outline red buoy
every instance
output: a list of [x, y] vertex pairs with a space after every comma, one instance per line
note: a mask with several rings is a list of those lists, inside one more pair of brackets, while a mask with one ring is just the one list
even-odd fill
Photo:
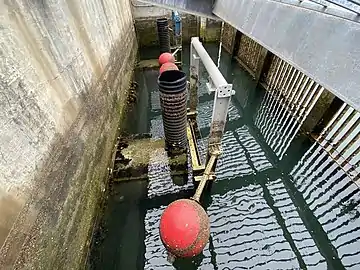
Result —
[[175, 58], [171, 53], [165, 52], [160, 55], [158, 60], [160, 65], [162, 65], [168, 62], [173, 63], [175, 63]]
[[160, 68], [160, 74], [165, 71], [170, 70], [178, 70], [178, 68], [174, 63], [166, 62], [168, 63], [164, 63]]
[[205, 211], [199, 203], [193, 200], [187, 199], [181, 199], [172, 203], [166, 208], [161, 217], [160, 224], [160, 237], [166, 249], [172, 254], [177, 257], [191, 257], [200, 254], [206, 245], [208, 241], [210, 233], [210, 226], [209, 219]]

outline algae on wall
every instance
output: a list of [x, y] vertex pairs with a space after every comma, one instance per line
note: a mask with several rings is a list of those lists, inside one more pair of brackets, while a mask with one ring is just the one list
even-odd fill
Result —
[[19, 0], [15, 2], [6, 1], [0, 4], [0, 53], [3, 60], [0, 64], [0, 85], [2, 94], [0, 98], [0, 135], [2, 139], [0, 145], [0, 268], [68, 269], [83, 268], [99, 200], [106, 188], [107, 170], [110, 160], [137, 52], [137, 45], [130, 5], [130, 1], [89, 1], [85, 3], [61, 0], [56, 2]]

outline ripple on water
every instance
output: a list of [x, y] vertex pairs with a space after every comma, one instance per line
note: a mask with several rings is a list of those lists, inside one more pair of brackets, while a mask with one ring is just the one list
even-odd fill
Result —
[[320, 146], [315, 143], [308, 151], [292, 172], [293, 179], [294, 183], [303, 195], [307, 203], [322, 226], [332, 244], [336, 250], [344, 266], [348, 269], [360, 269], [360, 252], [358, 252], [360, 243], [360, 238], [359, 234], [360, 226], [358, 220], [360, 216], [359, 210], [360, 198], [360, 191], [357, 185], [347, 176], [323, 150]]
[[[212, 117], [213, 109], [213, 105], [214, 101], [210, 99], [210, 101], [203, 102], [198, 105], [198, 109], [199, 113], [197, 117], [197, 120], [199, 129], [201, 129], [206, 128], [210, 126]], [[228, 118], [228, 123], [240, 119], [241, 117], [240, 111], [236, 108], [232, 102], [231, 101], [229, 105]], [[203, 134], [207, 136], [209, 134]]]
[[244, 126], [241, 127], [236, 129], [235, 131], [237, 134], [240, 142], [249, 154], [249, 158], [254, 168], [259, 172], [273, 167], [272, 163], [267, 158], [265, 153], [257, 142], [255, 138], [251, 135], [248, 127], [244, 125]]
[[311, 236], [309, 232], [303, 223], [289, 195], [286, 190], [282, 180], [280, 179], [267, 184], [267, 186], [271, 195], [274, 200], [274, 205], [279, 211], [285, 223], [286, 229], [290, 234], [293, 241], [302, 259], [307, 267], [313, 269], [326, 269], [327, 267], [324, 257], [321, 254], [316, 244]]
[[[145, 264], [144, 269], [175, 269], [167, 260], [167, 254], [165, 249], [161, 241], [159, 234], [159, 229], [160, 217], [166, 206], [160, 206], [160, 207], [147, 210], [145, 217], [145, 231], [146, 231], [144, 243], [145, 245]], [[193, 269], [199, 269], [210, 270], [215, 269], [211, 263], [211, 255], [208, 244], [204, 249], [199, 268], [190, 268]], [[179, 268], [182, 269], [187, 269], [185, 268]], [[189, 261], [191, 262], [191, 258]]]
[[[149, 167], [148, 168], [148, 176], [149, 180], [148, 187], [148, 196], [149, 198], [162, 195], [169, 194], [174, 194], [179, 192], [179, 191], [191, 189], [194, 187], [192, 181], [188, 181], [185, 185], [179, 186], [174, 184], [171, 176], [171, 172], [168, 160], [167, 152], [163, 149], [160, 149], [151, 154]], [[188, 178], [191, 179], [192, 177], [191, 170], [189, 170]]]
[[268, 269], [294, 269], [298, 266], [296, 258], [288, 242], [284, 239], [281, 228], [278, 224], [272, 211], [264, 199], [262, 189], [260, 185], [250, 185], [236, 190], [232, 190], [223, 195], [214, 194], [212, 203], [208, 210], [211, 222], [211, 232], [216, 253], [216, 262], [220, 269], [236, 269], [237, 265], [245, 269], [263, 269], [264, 266]]
[[249, 175], [254, 173], [254, 171], [251, 167], [247, 159], [244, 149], [240, 146], [238, 141], [234, 135], [233, 131], [226, 131], [223, 137], [222, 142], [222, 146], [223, 152], [218, 161], [216, 171], [217, 176], [217, 180], [220, 181], [224, 179], [228, 180], [230, 178], [242, 176]]

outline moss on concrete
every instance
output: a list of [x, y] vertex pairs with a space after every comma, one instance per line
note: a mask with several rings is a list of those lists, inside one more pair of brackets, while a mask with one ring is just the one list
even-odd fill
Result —
[[209, 19], [207, 19], [205, 32], [204, 35], [205, 42], [217, 42], [220, 40], [221, 34], [221, 21], [217, 21]]
[[160, 67], [158, 60], [159, 59], [151, 59], [147, 60], [143, 60], [138, 62], [137, 64], [137, 68], [142, 69], [156, 69]]
[[54, 143], [37, 177], [37, 183], [30, 199], [20, 214], [3, 248], [0, 263], [0, 269], [86, 269], [85, 264], [94, 224], [101, 199], [107, 186], [108, 168], [111, 163], [111, 157], [126, 101], [126, 93], [132, 76], [137, 50], [137, 45], [134, 32], [125, 33], [121, 41], [115, 45], [103, 74], [94, 85], [89, 86], [89, 94], [84, 100], [84, 105], [72, 127], [66, 134], [58, 135], [58, 139]]
[[[135, 26], [139, 45], [141, 47], [146, 47], [157, 46], [159, 45], [158, 41], [156, 21], [156, 17], [149, 17], [151, 18], [145, 17], [147, 18], [137, 18], [135, 22]], [[191, 37], [199, 35], [199, 27], [198, 18], [193, 15], [183, 14], [182, 17], [182, 42], [190, 42]], [[209, 39], [213, 41], [213, 36], [218, 35], [217, 41], [219, 38], [219, 30], [217, 34], [210, 31], [209, 34]]]
[[[113, 180], [117, 182], [120, 181], [139, 180], [148, 178], [148, 166], [152, 161], [152, 157], [156, 156], [156, 153], [159, 153], [159, 157], [164, 151], [165, 143], [164, 139], [154, 140], [150, 138], [136, 139], [126, 139], [126, 138], [119, 141], [118, 148], [118, 152], [115, 159], [113, 171]], [[178, 155], [173, 155], [167, 159], [173, 174], [180, 175], [187, 173], [187, 157], [186, 152]]]

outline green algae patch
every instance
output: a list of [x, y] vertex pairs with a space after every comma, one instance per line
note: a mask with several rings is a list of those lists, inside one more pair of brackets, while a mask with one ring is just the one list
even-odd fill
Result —
[[121, 138], [118, 143], [112, 174], [113, 181], [117, 182], [133, 180], [146, 180], [148, 177], [148, 165], [156, 163], [163, 163], [168, 164], [171, 170], [171, 175], [187, 175], [187, 157], [186, 153], [169, 156], [165, 150], [165, 143], [164, 139], [159, 139], [155, 140], [145, 135], [145, 138], [139, 138], [139, 134], [134, 137]]
[[142, 60], [137, 63], [137, 68], [142, 69], [155, 69], [160, 68], [160, 66], [158, 60], [159, 59], [151, 59], [147, 60]]

